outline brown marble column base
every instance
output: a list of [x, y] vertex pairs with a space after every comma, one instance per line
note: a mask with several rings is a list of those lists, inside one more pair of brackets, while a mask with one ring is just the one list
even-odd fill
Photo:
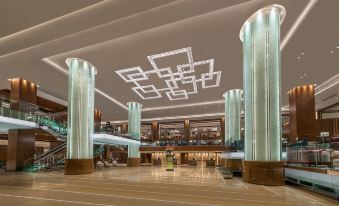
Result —
[[139, 158], [128, 158], [127, 161], [127, 166], [130, 167], [136, 167], [140, 166], [141, 159]]
[[241, 172], [242, 170], [242, 160], [240, 159], [226, 159], [224, 160], [225, 164], [225, 168], [232, 172]]
[[245, 182], [262, 185], [275, 186], [284, 185], [285, 183], [283, 179], [284, 177], [284, 163], [280, 161], [278, 162], [273, 162], [251, 161], [245, 161], [245, 159], [242, 163], [243, 167], [243, 179]]
[[85, 174], [89, 174], [94, 172], [94, 160], [92, 159], [66, 159], [65, 164], [65, 170], [64, 174], [67, 175], [76, 175]]

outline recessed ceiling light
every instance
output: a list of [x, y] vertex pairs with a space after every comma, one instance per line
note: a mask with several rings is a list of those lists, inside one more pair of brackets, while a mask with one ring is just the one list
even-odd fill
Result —
[[296, 58], [301, 59], [301, 57], [299, 56]]
[[303, 79], [305, 77], [301, 76], [300, 79]]
[[336, 51], [333, 50], [329, 52], [331, 53], [332, 54]]
[[307, 76], [306, 72], [305, 74], [304, 72], [303, 76]]
[[338, 49], [339, 49], [339, 46], [335, 47]]
[[302, 52], [301, 55], [304, 55], [304, 52]]

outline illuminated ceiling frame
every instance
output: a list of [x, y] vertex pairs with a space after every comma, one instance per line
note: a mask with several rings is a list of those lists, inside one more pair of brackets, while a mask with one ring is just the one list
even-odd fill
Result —
[[[220, 84], [221, 71], [214, 71], [214, 59], [210, 59], [202, 61], [194, 62], [191, 47], [184, 48], [148, 56], [147, 57], [153, 69], [144, 72], [140, 66], [114, 71], [127, 83], [133, 83], [137, 86], [131, 88], [136, 93], [143, 99], [154, 99], [163, 97], [162, 92], [164, 92], [170, 101], [188, 99], [188, 95], [198, 93], [197, 83], [201, 83], [201, 87], [202, 89], [218, 87]], [[159, 68], [155, 61], [158, 59], [180, 54], [187, 54], [188, 63], [179, 65], [176, 66], [176, 72], [170, 67]], [[160, 79], [169, 78], [164, 80], [167, 86], [163, 88], [156, 88], [156, 86], [152, 84], [148, 85], [141, 85], [142, 81], [149, 80], [148, 76], [151, 74], [156, 74]], [[202, 73], [199, 78], [195, 74], [195, 67], [207, 64], [208, 66], [208, 73]], [[177, 82], [181, 82], [181, 84], [192, 84], [192, 90], [180, 89]], [[214, 84], [206, 84], [210, 81], [215, 82]]]
[[[288, 31], [286, 35], [282, 40], [281, 46], [281, 50], [283, 50], [291, 38], [298, 29], [301, 24], [303, 21], [307, 16], [317, 2], [319, 0], [310, 0], [298, 17], [295, 21], [293, 25]], [[219, 100], [215, 101], [209, 102], [204, 102], [189, 104], [181, 105], [165, 106], [153, 107], [143, 108], [142, 111], [147, 111], [162, 110], [172, 108], [170, 109], [178, 108], [196, 106], [200, 106], [209, 104], [222, 104], [220, 103], [224, 100]], [[58, 70], [65, 74], [68, 74], [68, 71], [46, 57], [41, 59], [43, 61], [50, 65], [57, 70]], [[102, 95], [106, 98], [120, 106], [126, 110], [127, 110], [127, 107], [123, 104], [121, 103], [117, 100], [103, 92], [98, 89], [95, 91]], [[29, 30], [33, 29], [33, 27], [32, 27], [25, 30]], [[1, 38], [2, 41], [5, 38]], [[9, 53], [12, 54], [17, 52], [12, 52], [14, 53]], [[8, 55], [10, 54], [5, 54]]]

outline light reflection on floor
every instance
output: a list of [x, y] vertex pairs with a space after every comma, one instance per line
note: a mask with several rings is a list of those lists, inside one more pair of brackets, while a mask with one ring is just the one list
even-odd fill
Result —
[[89, 205], [112, 206], [143, 205], [160, 206], [183, 205], [215, 206], [232, 205], [238, 206], [249, 205], [309, 205], [313, 206], [322, 205], [339, 205], [336, 201], [313, 193], [288, 186], [278, 187], [263, 186], [244, 183], [239, 178], [223, 180], [215, 168], [181, 166], [175, 167], [175, 172], [168, 172], [165, 167], [160, 167], [142, 166], [144, 167], [131, 168], [123, 167], [102, 169], [92, 174], [73, 176], [67, 176], [63, 175], [63, 171], [43, 172], [37, 173], [0, 173], [0, 206], [14, 205], [17, 206], [23, 205], [27, 206], [34, 205], [56, 206], [60, 205]]

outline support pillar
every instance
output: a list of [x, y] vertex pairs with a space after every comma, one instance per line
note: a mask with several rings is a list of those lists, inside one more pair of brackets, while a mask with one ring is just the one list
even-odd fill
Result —
[[[243, 91], [240, 89], [234, 89], [228, 91], [223, 95], [225, 99], [225, 144], [228, 148], [227, 152], [232, 151], [239, 151], [239, 145], [243, 145], [240, 143], [241, 139], [241, 117], [242, 99]], [[238, 173], [241, 172], [241, 164], [242, 160], [238, 158], [231, 158], [229, 157], [225, 159], [225, 166], [229, 171]]]
[[232, 89], [234, 90], [230, 90], [223, 95], [225, 99], [225, 145], [230, 146], [235, 146], [236, 142], [241, 140], [241, 102], [243, 91], [240, 89]]
[[70, 58], [66, 60], [66, 62], [69, 68], [69, 72], [68, 111], [67, 157], [65, 164], [65, 175], [72, 175], [94, 173], [93, 148], [93, 141], [92, 137], [94, 126], [94, 94], [96, 69], [93, 65], [83, 60], [76, 58]]
[[100, 110], [95, 109], [94, 112], [94, 131], [98, 131], [100, 130], [102, 113]]
[[159, 123], [157, 122], [152, 122], [151, 127], [152, 141], [153, 143], [159, 141]]
[[[138, 140], [140, 141], [141, 133], [141, 128], [140, 130], [141, 124], [141, 110], [142, 106], [140, 103], [134, 102], [129, 102], [127, 103], [128, 107], [128, 132], [131, 136], [133, 139]], [[141, 161], [140, 159], [139, 144], [129, 144], [128, 147], [128, 154], [127, 165], [128, 167], [132, 167], [139, 166]]]
[[245, 115], [245, 159], [243, 162], [243, 180], [247, 182], [264, 185], [283, 185], [284, 169], [283, 163], [281, 160], [281, 118], [280, 85], [280, 25], [284, 19], [285, 15], [285, 8], [279, 5], [270, 5], [259, 10], [252, 15], [244, 24], [240, 32], [240, 38], [243, 43], [243, 60]]
[[316, 128], [315, 105], [315, 93], [313, 85], [307, 85], [301, 86], [296, 87], [289, 91], [289, 107], [290, 111], [289, 112], [290, 142], [295, 143], [300, 139], [305, 138], [310, 141], [316, 141], [316, 136], [317, 136], [315, 128]]
[[190, 120], [185, 120], [184, 123], [184, 140], [185, 140], [188, 145], [189, 143], [191, 133], [190, 124]]
[[9, 171], [13, 172], [22, 170], [25, 165], [29, 166], [34, 163], [35, 145], [35, 130], [33, 129], [10, 129], [8, 133], [8, 143], [7, 152], [6, 171]]

